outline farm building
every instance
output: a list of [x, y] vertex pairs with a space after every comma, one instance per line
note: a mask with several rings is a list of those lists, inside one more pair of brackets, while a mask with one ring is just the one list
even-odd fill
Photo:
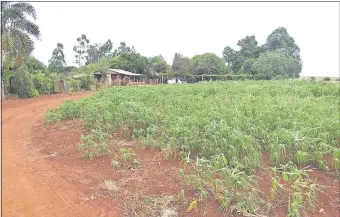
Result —
[[98, 83], [99, 82], [103, 82], [107, 86], [116, 86], [137, 85], [152, 84], [156, 84], [160, 83], [161, 79], [158, 78], [159, 74], [153, 73], [155, 74], [151, 76], [149, 75], [148, 77], [142, 74], [138, 74], [127, 71], [120, 69], [110, 69], [105, 73], [99, 72], [95, 72], [94, 75]]
[[105, 85], [108, 86], [124, 86], [130, 82], [143, 82], [144, 80], [144, 75], [134, 73], [119, 69], [109, 69], [106, 74], [104, 72], [104, 74], [100, 72], [95, 72], [94, 75], [98, 82], [99, 81], [104, 81]]

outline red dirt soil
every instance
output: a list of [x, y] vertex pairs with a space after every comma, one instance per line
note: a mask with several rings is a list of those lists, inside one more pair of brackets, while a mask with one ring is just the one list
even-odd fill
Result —
[[[63, 100], [84, 98], [93, 94], [88, 92], [71, 95], [46, 95], [35, 99], [15, 100], [3, 102], [2, 113], [3, 141], [2, 151], [3, 179], [2, 216], [33, 216], [54, 216], [67, 217], [80, 216], [99, 217], [134, 216], [128, 213], [132, 206], [139, 205], [131, 203], [131, 195], [143, 195], [160, 197], [165, 195], [177, 197], [179, 191], [184, 189], [186, 200], [177, 204], [178, 216], [232, 216], [218, 212], [218, 203], [212, 197], [204, 203], [198, 203], [198, 212], [185, 212], [191, 200], [197, 198], [195, 190], [177, 180], [179, 168], [183, 168], [183, 164], [177, 159], [164, 160], [160, 150], [146, 148], [128, 140], [120, 133], [114, 136], [115, 150], [126, 146], [130, 147], [138, 154], [141, 164], [130, 168], [113, 168], [111, 164], [112, 156], [106, 156], [100, 157], [93, 160], [86, 160], [82, 158], [82, 153], [75, 146], [80, 140], [80, 134], [85, 132], [80, 121], [63, 121], [50, 126], [42, 125], [42, 119], [47, 109], [59, 106]], [[338, 180], [327, 176], [323, 173], [317, 171], [310, 176], [320, 184], [330, 186], [319, 197], [314, 213], [306, 213], [302, 216], [339, 216], [339, 197]], [[255, 175], [261, 190], [267, 195], [271, 184], [267, 169], [257, 171]], [[117, 189], [114, 193], [101, 189], [100, 184], [109, 179], [117, 184]], [[276, 209], [268, 216], [277, 216], [282, 217], [287, 215], [287, 205]], [[151, 216], [146, 213], [140, 216]], [[320, 208], [325, 211], [319, 213]]]

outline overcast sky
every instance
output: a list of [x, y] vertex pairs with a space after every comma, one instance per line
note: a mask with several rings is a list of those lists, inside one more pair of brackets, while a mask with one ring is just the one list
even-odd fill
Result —
[[74, 58], [73, 47], [76, 43], [76, 38], [85, 33], [91, 43], [103, 43], [110, 38], [115, 49], [121, 41], [125, 41], [129, 46], [133, 45], [139, 53], [145, 56], [163, 55], [168, 63], [171, 65], [175, 51], [191, 58], [195, 54], [210, 52], [222, 57], [222, 51], [225, 46], [230, 46], [238, 50], [237, 41], [249, 35], [255, 35], [259, 44], [263, 44], [270, 33], [275, 29], [282, 26], [287, 28], [289, 34], [293, 37], [300, 48], [303, 65], [302, 75], [321, 76], [339, 76], [339, 2], [329, 3], [311, 2], [299, 3], [295, 2], [287, 3], [270, 2], [264, 3], [255, 2], [251, 3], [242, 2], [234, 3], [229, 2], [219, 3], [163, 3], [159, 2], [149, 3], [142, 2], [138, 3], [127, 3], [102, 2], [98, 3], [88, 2], [34, 2], [33, 4], [37, 11], [37, 20], [41, 33], [41, 39], [37, 42], [33, 55], [43, 62], [47, 64], [57, 43], [63, 43], [67, 65], [74, 65]]

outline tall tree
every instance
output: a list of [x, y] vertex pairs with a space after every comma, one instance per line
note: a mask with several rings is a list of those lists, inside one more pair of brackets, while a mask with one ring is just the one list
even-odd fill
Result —
[[150, 57], [149, 60], [151, 64], [152, 69], [156, 72], [160, 74], [167, 74], [165, 73], [169, 72], [170, 67], [164, 59], [163, 56], [159, 55], [159, 56]]
[[[232, 48], [228, 46], [224, 48], [223, 53], [223, 58], [226, 63], [227, 63], [229, 68], [235, 73], [239, 73], [248, 71], [250, 70], [241, 70], [243, 66], [246, 62], [247, 61], [251, 59], [258, 58], [261, 53], [265, 52], [265, 50], [263, 46], [258, 46], [258, 42], [256, 40], [254, 35], [250, 36], [247, 36], [244, 38], [238, 41], [237, 45], [240, 47], [240, 50], [238, 51], [233, 50]], [[249, 64], [247, 62], [246, 67], [248, 69]]]
[[234, 49], [229, 46], [228, 46], [224, 48], [223, 53], [222, 51], [224, 61], [231, 67], [233, 62], [233, 58], [236, 52]]
[[247, 58], [243, 56], [241, 52], [239, 51], [235, 51], [235, 50], [228, 46], [224, 48], [223, 53], [223, 58], [225, 62], [226, 62], [228, 66], [232, 71], [234, 73], [238, 73], [244, 63]]
[[107, 57], [113, 57], [112, 48], [113, 47], [112, 44], [111, 40], [108, 40], [102, 45], [97, 44], [93, 45], [89, 45], [88, 54], [88, 59], [86, 64], [97, 63], [98, 63], [100, 59], [106, 56]]
[[33, 51], [34, 47], [34, 42], [30, 37], [32, 36], [38, 39], [40, 35], [40, 31], [39, 28], [33, 21], [35, 21], [37, 17], [35, 9], [31, 4], [24, 2], [15, 3], [9, 2], [1, 2], [1, 32], [2, 38], [5, 43], [2, 49], [2, 56], [9, 55], [21, 54], [28, 55]]
[[100, 46], [99, 50], [103, 55], [104, 56], [109, 56], [113, 55], [111, 53], [113, 46], [111, 41], [109, 38], [109, 40], [105, 42], [102, 46]]
[[192, 58], [192, 65], [193, 73], [196, 75], [210, 74], [214, 75], [219, 74], [223, 74], [226, 68], [225, 64], [221, 58], [214, 54], [210, 53], [207, 53], [203, 54], [197, 55]]
[[96, 63], [100, 60], [103, 55], [103, 54], [100, 50], [100, 49], [99, 45], [95, 44], [97, 45], [89, 45], [89, 48], [87, 52], [88, 52], [88, 56], [86, 64], [87, 66], [87, 64]]
[[276, 51], [274, 50], [285, 49], [288, 53], [288, 54], [300, 61], [300, 50], [299, 46], [295, 43], [295, 41], [288, 33], [287, 29], [283, 27], [279, 27], [271, 33], [268, 37], [266, 41], [265, 48], [270, 51]]
[[240, 52], [243, 57], [248, 58], [254, 58], [257, 50], [256, 48], [257, 48], [258, 43], [256, 40], [254, 35], [250, 36], [247, 36], [244, 38], [238, 41], [237, 45], [240, 46]]
[[262, 78], [272, 79], [291, 78], [298, 78], [302, 68], [301, 63], [290, 55], [285, 49], [281, 49], [274, 51], [269, 51], [262, 54], [260, 56], [253, 65], [252, 70], [254, 70], [256, 76]]
[[114, 56], [118, 56], [123, 54], [126, 53], [134, 53], [136, 52], [134, 47], [132, 46], [131, 48], [127, 46], [125, 42], [121, 42], [119, 47], [116, 50], [115, 48], [114, 55]]
[[49, 61], [49, 68], [59, 73], [63, 71], [63, 67], [66, 65], [65, 58], [63, 50], [63, 44], [59, 43], [58, 43], [56, 48], [53, 50], [51, 59]]
[[150, 71], [150, 64], [149, 59], [137, 53], [133, 53], [129, 52], [131, 53], [124, 53], [110, 60], [110, 68], [118, 69], [122, 69], [128, 71], [139, 74], [149, 75]]
[[[24, 2], [12, 3], [14, 2], [1, 2], [1, 53], [2, 57], [1, 66], [1, 75], [3, 75], [3, 63], [6, 56], [27, 55], [33, 51], [34, 47], [34, 42], [30, 37], [39, 38], [40, 34], [39, 28], [34, 22], [37, 17], [35, 9], [31, 4]], [[5, 98], [4, 85], [2, 81], [2, 98]]]
[[174, 59], [171, 67], [174, 73], [174, 75], [176, 79], [176, 83], [178, 83], [178, 80], [181, 79], [187, 79], [192, 76], [191, 71], [191, 63], [189, 58], [184, 56], [183, 55], [179, 53], [175, 53]]
[[76, 54], [75, 55], [75, 63], [79, 65], [79, 67], [86, 64], [88, 56], [89, 42], [91, 42], [87, 38], [85, 34], [82, 34], [81, 37], [77, 38], [78, 45], [74, 46], [73, 50]]

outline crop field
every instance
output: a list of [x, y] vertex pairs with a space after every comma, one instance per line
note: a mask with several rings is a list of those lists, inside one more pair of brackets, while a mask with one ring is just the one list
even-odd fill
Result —
[[[180, 158], [187, 169], [178, 169], [178, 180], [191, 186], [198, 191], [196, 195], [186, 206], [187, 213], [195, 212], [198, 203], [203, 203], [207, 200], [217, 200], [220, 213], [250, 216], [272, 216], [272, 210], [285, 204], [285, 215], [290, 217], [301, 216], [305, 213], [320, 212], [316, 205], [319, 192], [323, 192], [327, 187], [317, 183], [309, 176], [314, 170], [339, 181], [340, 159], [339, 86], [333, 83], [296, 80], [276, 81], [245, 81], [215, 82], [181, 85], [166, 85], [135, 87], [120, 87], [104, 89], [90, 97], [75, 101], [65, 101], [59, 108], [49, 110], [44, 117], [45, 124], [52, 124], [64, 120], [81, 120], [86, 130], [76, 147], [82, 152], [85, 159], [92, 160], [105, 156], [110, 156], [112, 169], [118, 169], [128, 164], [140, 164], [138, 155], [131, 148], [122, 148], [118, 151], [113, 151], [112, 135], [120, 129], [132, 140], [143, 146], [161, 150], [165, 160]], [[255, 178], [256, 172], [264, 168], [271, 179], [267, 192], [261, 190]], [[178, 192], [178, 199], [185, 198], [186, 192], [182, 190]]]

